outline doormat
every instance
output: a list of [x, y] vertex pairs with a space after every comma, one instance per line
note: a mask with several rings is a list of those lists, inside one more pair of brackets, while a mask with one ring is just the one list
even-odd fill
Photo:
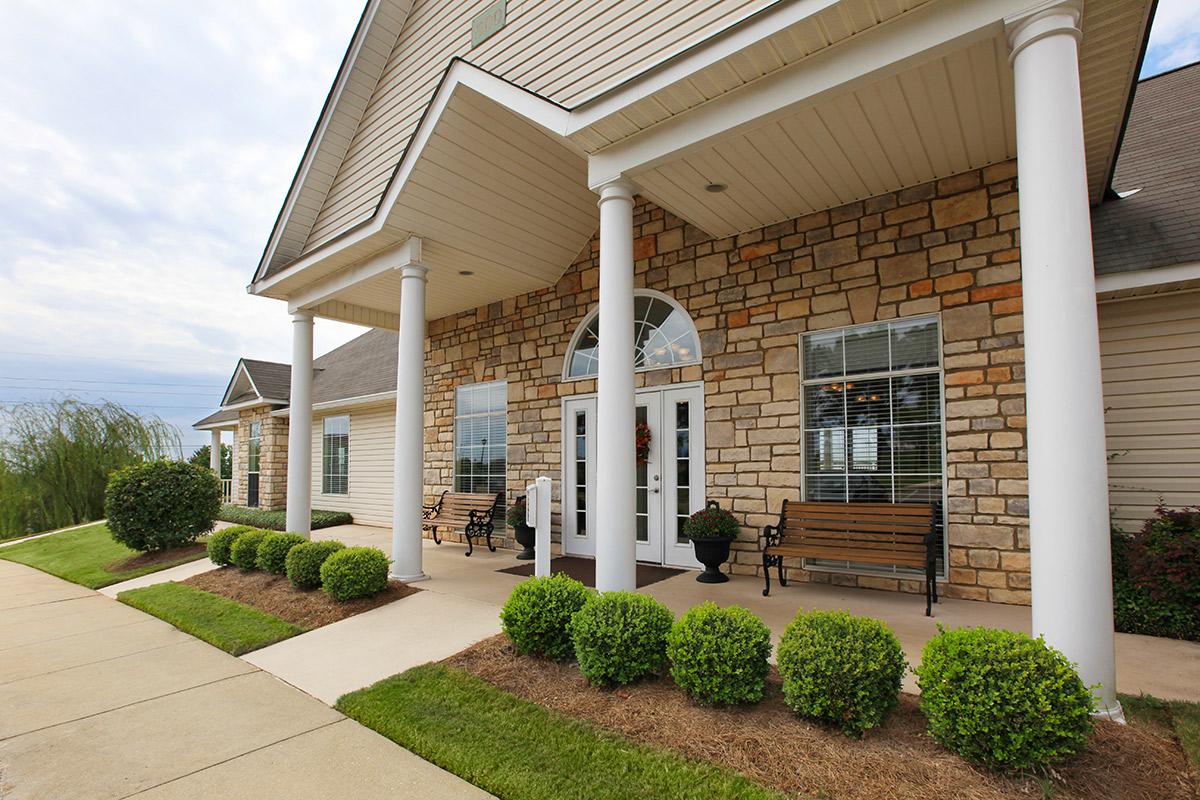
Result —
[[[564, 573], [590, 587], [595, 588], [595, 563], [593, 559], [565, 556], [551, 559], [551, 573]], [[640, 588], [686, 572], [685, 570], [638, 563], [636, 567], [636, 586]], [[533, 561], [496, 571], [521, 576], [533, 576], [535, 567]]]

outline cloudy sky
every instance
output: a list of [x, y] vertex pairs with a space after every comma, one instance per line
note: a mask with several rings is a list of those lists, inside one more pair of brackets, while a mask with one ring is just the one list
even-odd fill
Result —
[[[207, 440], [186, 426], [214, 408], [238, 355], [284, 361], [290, 360], [290, 328], [283, 304], [246, 295], [248, 282], [362, 7], [356, 0], [76, 0], [66, 5], [38, 0], [0, 0], [0, 403], [71, 396], [90, 401], [109, 399], [180, 425], [186, 449]], [[1193, 0], [1161, 0], [1144, 76], [1200, 59], [1200, 19]], [[362, 328], [318, 321], [315, 348], [323, 353], [360, 333]]]

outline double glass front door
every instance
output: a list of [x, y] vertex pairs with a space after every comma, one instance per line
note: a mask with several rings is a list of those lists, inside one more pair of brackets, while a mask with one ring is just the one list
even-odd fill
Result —
[[[689, 541], [682, 535], [683, 524], [691, 513], [705, 506], [703, 386], [689, 385], [637, 391], [636, 400], [636, 420], [640, 430], [649, 432], [649, 445], [640, 451], [632, 481], [636, 494], [635, 542], [638, 561], [684, 567], [699, 567]], [[569, 554], [594, 556], [596, 525], [604, 524], [603, 511], [595, 506], [596, 454], [596, 396], [590, 395], [567, 399], [564, 404], [563, 549]]]

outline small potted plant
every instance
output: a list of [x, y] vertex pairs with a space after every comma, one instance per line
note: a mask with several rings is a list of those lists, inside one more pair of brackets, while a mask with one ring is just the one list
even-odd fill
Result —
[[519, 560], [533, 560], [535, 556], [535, 549], [536, 533], [534, 528], [526, 524], [526, 508], [524, 496], [518, 496], [508, 507], [506, 514], [506, 522], [513, 529], [516, 540], [524, 549], [515, 557]]
[[696, 557], [705, 566], [705, 570], [696, 578], [699, 583], [720, 583], [728, 581], [728, 576], [720, 571], [720, 566], [728, 560], [731, 542], [738, 536], [739, 525], [731, 513], [721, 507], [714, 501], [709, 501], [704, 509], [693, 513], [684, 526], [683, 533], [692, 541]]

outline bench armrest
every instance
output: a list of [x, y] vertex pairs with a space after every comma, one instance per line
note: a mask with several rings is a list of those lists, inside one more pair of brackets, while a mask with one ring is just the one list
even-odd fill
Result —
[[777, 526], [773, 525], [766, 525], [763, 529], [763, 536], [765, 541], [764, 548], [767, 548], [778, 545], [782, 542], [782, 537], [778, 530]]

